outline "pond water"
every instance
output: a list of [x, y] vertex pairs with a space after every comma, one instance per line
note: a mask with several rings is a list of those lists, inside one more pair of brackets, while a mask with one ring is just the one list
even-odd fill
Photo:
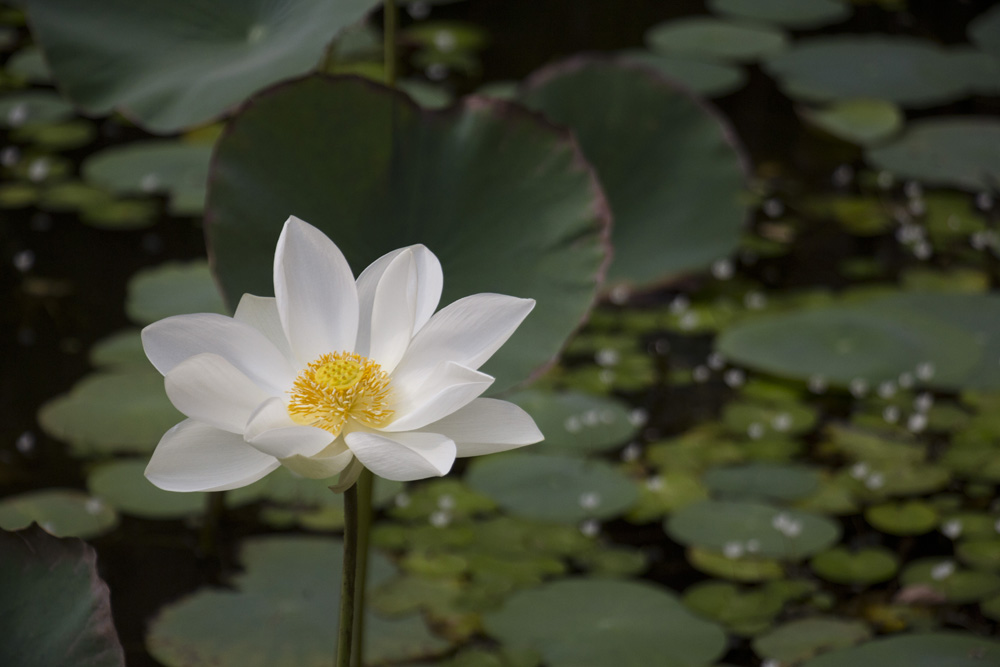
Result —
[[[46, 61], [49, 17], [0, 8], [1, 244], [4, 294], [0, 418], [0, 528], [17, 531], [32, 521], [59, 537], [81, 536], [95, 549], [128, 665], [320, 665], [332, 661], [343, 502], [323, 485], [280, 472], [223, 496], [161, 492], [146, 481], [141, 471], [160, 435], [180, 418], [142, 354], [137, 328], [171, 314], [227, 310], [206, 261], [205, 217], [225, 299], [268, 277], [276, 223], [262, 214], [320, 175], [332, 203], [367, 214], [393, 248], [420, 240], [441, 254], [454, 296], [518, 283], [489, 265], [459, 260], [476, 243], [524, 271], [524, 286], [558, 321], [489, 369], [510, 386], [558, 349], [585, 311], [598, 275], [605, 275], [597, 304], [545, 374], [505, 395], [533, 415], [547, 441], [524, 450], [460, 463], [442, 480], [378, 484], [367, 652], [371, 664], [495, 667], [637, 665], [999, 665], [1000, 577], [1000, 300], [994, 292], [1000, 281], [1000, 12], [989, 2], [782, 0], [694, 2], [473, 0], [409, 4], [401, 9], [400, 87], [429, 110], [474, 93], [486, 100], [445, 112], [415, 110], [397, 125], [399, 145], [421, 148], [356, 165], [370, 126], [350, 125], [365, 108], [377, 119], [391, 93], [355, 83], [303, 83], [239, 111], [228, 130], [215, 121], [228, 104], [195, 121], [142, 101], [81, 115], [60, 92], [87, 97], [71, 67]], [[324, 59], [329, 72], [380, 78], [378, 9]], [[359, 267], [382, 251], [350, 225], [315, 219]], [[401, 186], [389, 203], [354, 193], [379, 180]], [[324, 124], [345, 129], [339, 155], [320, 137]], [[264, 273], [243, 276], [233, 256], [260, 258]], [[289, 155], [312, 155], [300, 174], [278, 168]], [[602, 266], [603, 236], [609, 232], [615, 260]], [[334, 109], [317, 120], [293, 104]], [[471, 220], [424, 222], [473, 210]], [[354, 170], [365, 175], [354, 189], [342, 184]], [[510, 155], [529, 155], [529, 175]]]

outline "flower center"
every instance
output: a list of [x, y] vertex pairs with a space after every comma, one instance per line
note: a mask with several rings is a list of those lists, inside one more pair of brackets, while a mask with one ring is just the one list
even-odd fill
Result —
[[378, 363], [354, 353], [340, 352], [324, 354], [309, 364], [294, 381], [288, 405], [289, 416], [297, 423], [322, 428], [338, 436], [348, 420], [353, 419], [367, 426], [376, 427], [386, 424], [394, 415], [389, 406], [390, 382], [387, 373], [383, 371]]

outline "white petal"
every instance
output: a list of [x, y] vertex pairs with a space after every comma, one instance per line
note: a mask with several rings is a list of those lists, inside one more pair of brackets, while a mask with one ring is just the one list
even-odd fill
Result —
[[433, 314], [440, 300], [443, 284], [443, 276], [440, 262], [434, 254], [423, 245], [418, 244], [389, 252], [374, 262], [362, 272], [357, 281], [360, 311], [358, 339], [355, 351], [364, 356], [368, 356], [372, 314], [376, 288], [390, 263], [404, 251], [411, 251], [414, 260], [416, 272], [416, 281], [412, 335], [421, 329]]
[[544, 437], [529, 414], [515, 404], [505, 401], [487, 398], [478, 398], [461, 409], [438, 421], [426, 426], [423, 430], [442, 434], [456, 442], [458, 457], [475, 456], [499, 452], [542, 441]]
[[353, 274], [344, 256], [332, 241], [316, 228], [293, 216], [286, 221], [277, 245], [274, 266], [274, 285], [280, 319], [293, 353], [300, 364], [305, 365], [325, 353], [345, 351], [353, 351], [358, 327], [358, 296]]
[[408, 383], [437, 367], [440, 363], [450, 361], [475, 369], [482, 365], [510, 336], [534, 307], [534, 300], [495, 294], [476, 294], [456, 301], [435, 314], [425, 326], [417, 333], [395, 371], [394, 379]]
[[171, 491], [219, 491], [237, 488], [251, 484], [280, 466], [279, 460], [260, 452], [243, 441], [241, 437], [192, 420], [185, 420], [167, 431], [158, 444], [145, 471], [146, 477], [159, 488]]
[[452, 468], [456, 454], [456, 447], [453, 441], [442, 435], [431, 433], [394, 433], [389, 436], [370, 432], [351, 432], [344, 437], [347, 444], [364, 466], [380, 477], [396, 481], [408, 481], [444, 475]]
[[391, 423], [380, 430], [390, 432], [407, 431], [417, 429], [442, 418], [461, 408], [482, 394], [494, 381], [493, 377], [452, 362], [447, 362], [440, 365], [420, 384], [393, 384], [398, 397], [392, 405], [396, 417]]
[[416, 267], [412, 251], [405, 250], [388, 264], [377, 285], [372, 307], [370, 341], [368, 353], [364, 355], [379, 363], [383, 371], [391, 373], [407, 349], [412, 335], [416, 294]]
[[222, 315], [204, 313], [168, 317], [143, 328], [141, 336], [146, 355], [161, 374], [165, 375], [182, 361], [197, 354], [212, 353], [225, 359], [269, 394], [279, 394], [287, 390], [295, 379], [294, 371], [282, 354], [260, 331], [247, 324]]
[[233, 317], [235, 320], [244, 322], [252, 326], [263, 334], [282, 354], [293, 366], [297, 366], [281, 324], [275, 297], [261, 297], [244, 293]]
[[280, 459], [296, 456], [310, 457], [316, 455], [329, 445], [334, 439], [333, 435], [321, 428], [296, 424], [289, 416], [284, 401], [279, 398], [271, 398], [259, 406], [249, 419], [245, 427], [244, 436], [247, 442], [260, 451]]
[[312, 457], [307, 457], [296, 455], [282, 459], [281, 463], [292, 471], [301, 476], [312, 479], [326, 479], [339, 474], [346, 469], [351, 462], [355, 460], [353, 452], [347, 448], [342, 438], [331, 443], [325, 450]]
[[259, 405], [270, 397], [243, 373], [223, 358], [215, 354], [206, 353], [192, 356], [174, 367], [165, 376], [166, 393], [175, 407], [190, 418], [232, 433], [242, 433], [249, 417]]

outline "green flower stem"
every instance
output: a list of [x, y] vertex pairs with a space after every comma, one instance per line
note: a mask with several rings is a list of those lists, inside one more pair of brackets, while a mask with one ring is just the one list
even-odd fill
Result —
[[221, 492], [212, 492], [207, 494], [205, 510], [199, 538], [202, 553], [207, 556], [216, 556], [219, 552], [219, 526], [225, 507], [225, 491]]
[[357, 604], [355, 599], [358, 549], [358, 487], [356, 483], [344, 492], [344, 514], [345, 518], [344, 539], [344, 549], [337, 651], [335, 667], [350, 667], [351, 661], [354, 626], [354, 615]]
[[383, 6], [384, 16], [383, 37], [384, 41], [383, 45], [384, 53], [385, 84], [390, 87], [395, 87], [397, 72], [396, 33], [398, 18], [398, 11], [394, 0], [384, 0]]
[[372, 507], [373, 475], [366, 467], [361, 473], [356, 485], [358, 502], [357, 529], [357, 555], [355, 589], [355, 599], [354, 634], [356, 646], [353, 654], [352, 667], [362, 667], [363, 663], [364, 633], [366, 588], [368, 564], [369, 539], [373, 513]]

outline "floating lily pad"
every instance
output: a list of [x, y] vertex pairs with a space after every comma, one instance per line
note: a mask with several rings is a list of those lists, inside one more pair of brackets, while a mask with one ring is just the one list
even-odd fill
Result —
[[90, 350], [88, 356], [90, 363], [97, 367], [102, 367], [116, 369], [135, 368], [148, 369], [150, 365], [143, 349], [139, 330], [130, 328], [119, 331], [98, 341]]
[[46, 489], [7, 497], [0, 501], [0, 529], [11, 531], [20, 530], [36, 523], [45, 531], [57, 537], [76, 537], [87, 539], [106, 533], [117, 525], [118, 518], [113, 508], [99, 499], [75, 490]]
[[949, 602], [957, 604], [964, 604], [985, 599], [1000, 592], [1000, 575], [989, 572], [962, 569], [954, 560], [938, 557], [917, 559], [907, 566], [900, 575], [900, 581], [905, 586], [919, 585], [926, 586], [939, 593]]
[[90, 143], [95, 139], [97, 132], [96, 128], [90, 121], [82, 119], [77, 119], [58, 123], [34, 123], [21, 126], [11, 131], [10, 137], [12, 141], [24, 144], [31, 144], [40, 150], [51, 151], [67, 151], [82, 147]]
[[902, 136], [890, 144], [869, 151], [865, 157], [876, 167], [887, 170], [901, 178], [911, 178], [930, 184], [958, 188], [973, 191], [992, 191], [1000, 179], [1000, 155], [993, 149], [1000, 140], [1000, 121], [989, 117], [936, 117], [912, 122]]
[[126, 514], [152, 519], [169, 519], [195, 515], [205, 511], [207, 504], [207, 493], [180, 493], [164, 491], [153, 485], [144, 475], [147, 460], [129, 460], [105, 464], [93, 470], [88, 477], [88, 489], [93, 496], [102, 500], [108, 505]]
[[964, 563], [976, 569], [992, 571], [1000, 571], [1000, 538], [990, 538], [992, 539], [965, 540], [958, 543], [955, 548], [957, 558]]
[[98, 575], [95, 550], [80, 540], [58, 540], [36, 527], [13, 534], [0, 532], [0, 587], [4, 592], [0, 600], [0, 623], [5, 639], [0, 648], [0, 663], [7, 665], [35, 666], [76, 665], [91, 667], [125, 667], [124, 653], [113, 624], [108, 587]]
[[815, 555], [810, 562], [812, 569], [822, 578], [835, 583], [857, 585], [867, 585], [889, 580], [895, 575], [899, 566], [898, 559], [893, 551], [880, 547], [873, 547], [852, 551], [845, 547], [839, 546]]
[[24, 79], [29, 82], [46, 84], [51, 82], [51, 72], [40, 50], [34, 46], [30, 46], [21, 49], [10, 57], [3, 67], [8, 74]]
[[159, 207], [156, 202], [149, 200], [120, 199], [88, 206], [80, 211], [81, 222], [93, 227], [103, 229], [138, 229], [152, 226], [159, 211]]
[[846, 648], [870, 638], [872, 633], [867, 624], [862, 621], [825, 617], [814, 617], [794, 620], [777, 627], [755, 638], [752, 643], [754, 651], [763, 658], [774, 660], [782, 664], [795, 664], [821, 653], [832, 650]]
[[442, 305], [477, 291], [536, 298], [538, 306], [505, 346], [483, 368], [497, 379], [490, 391], [500, 391], [523, 379], [552, 358], [586, 313], [594, 297], [598, 273], [605, 259], [606, 206], [596, 181], [569, 136], [516, 107], [499, 101], [470, 98], [458, 106], [437, 112], [419, 109], [403, 94], [358, 80], [312, 77], [270, 90], [235, 118], [217, 144], [207, 211], [209, 243], [219, 279], [230, 305], [245, 293], [270, 295], [274, 246], [284, 220], [292, 213], [321, 228], [336, 242], [357, 272], [384, 253], [410, 243], [423, 243], [441, 258], [445, 278]]
[[70, 444], [74, 453], [83, 456], [114, 451], [151, 452], [166, 431], [185, 417], [173, 407], [166, 396], [161, 375], [151, 370], [144, 371], [90, 374], [76, 384], [68, 394], [55, 398], [42, 406], [38, 414], [39, 423], [49, 434]]
[[669, 471], [649, 478], [641, 485], [639, 498], [625, 517], [633, 523], [643, 523], [658, 519], [679, 508], [708, 498], [708, 491], [697, 475], [684, 471]]
[[636, 501], [638, 493], [635, 483], [612, 466], [599, 460], [584, 460], [568, 456], [514, 453], [479, 459], [472, 463], [465, 478], [470, 487], [491, 498], [502, 508], [516, 515], [532, 519], [563, 522], [577, 522], [588, 518], [605, 519], [620, 515]]
[[502, 608], [483, 617], [486, 631], [509, 646], [529, 649], [540, 654], [547, 665], [554, 667], [605, 667], [612, 664], [622, 667], [646, 667], [653, 664], [669, 667], [691, 667], [710, 664], [725, 651], [725, 635], [717, 625], [692, 616], [674, 595], [665, 590], [646, 583], [608, 580], [564, 580], [516, 593], [506, 600]]
[[926, 533], [934, 529], [939, 521], [939, 516], [933, 507], [921, 501], [887, 503], [868, 508], [865, 512], [865, 519], [879, 530], [892, 535], [918, 535]]
[[130, 319], [139, 324], [147, 324], [173, 315], [193, 313], [226, 313], [225, 306], [206, 261], [194, 261], [187, 263], [170, 263], [138, 271], [129, 281], [126, 305], [126, 311]]
[[30, 123], [55, 123], [72, 117], [74, 113], [73, 107], [55, 92], [44, 90], [33, 90], [15, 93], [7, 93], [0, 102], [0, 127], [15, 128]]
[[[288, 0], [279, 4], [263, 2], [232, 2], [213, 5], [209, 12], [196, 0], [152, 0], [138, 4], [122, 0], [105, 0], [85, 8], [70, 0], [27, 3], [28, 20], [61, 89], [89, 114], [103, 115], [117, 108], [153, 132], [168, 133], [209, 121], [246, 99], [251, 93], [276, 82], [308, 73], [319, 62], [329, 41], [341, 30], [357, 22], [377, 3], [372, 0], [348, 0], [332, 3], [309, 0]], [[119, 39], [107, 40], [109, 34], [119, 35]]]
[[747, 80], [747, 75], [740, 66], [674, 56], [636, 49], [619, 52], [620, 61], [627, 63], [634, 63], [655, 69], [666, 78], [680, 83], [695, 93], [709, 97], [721, 97], [732, 93], [742, 88]]
[[725, 553], [698, 547], [691, 547], [686, 552], [687, 559], [694, 568], [708, 575], [728, 580], [748, 583], [774, 580], [778, 580], [785, 576], [784, 568], [778, 560], [751, 555], [747, 556], [744, 551], [742, 555], [736, 555], [732, 553]]
[[[221, 667], [316, 667], [333, 664], [336, 644], [335, 630], [338, 614], [342, 544], [334, 539], [303, 537], [265, 537], [244, 541], [240, 557], [246, 569], [233, 580], [235, 590], [204, 589], [163, 608], [152, 622], [145, 644], [153, 657], [169, 667], [179, 667], [193, 664], [212, 664]], [[448, 644], [430, 633], [418, 615], [388, 620], [369, 611], [366, 620], [365, 655], [373, 663], [396, 662], [438, 655], [448, 648]], [[375, 556], [368, 567], [372, 589], [393, 574], [386, 559]]]
[[772, 437], [802, 434], [812, 429], [817, 419], [816, 410], [803, 403], [793, 402], [772, 403], [751, 401], [734, 401], [727, 404], [722, 415], [722, 420], [727, 429], [736, 434], [748, 436], [752, 439], [758, 439], [768, 436]]
[[983, 667], [987, 665], [1000, 664], [1000, 643], [994, 639], [959, 633], [929, 633], [904, 635], [878, 639], [854, 647], [831, 652], [808, 661], [802, 667], [943, 667]]
[[709, 0], [708, 6], [713, 12], [785, 26], [794, 29], [813, 29], [845, 20], [850, 17], [852, 11], [849, 3], [839, 0]]
[[996, 58], [1000, 58], [1000, 8], [994, 7], [984, 12], [971, 21], [967, 28], [969, 39], [980, 48]]
[[836, 137], [856, 144], [865, 145], [877, 143], [888, 139], [902, 128], [904, 120], [903, 112], [893, 103], [885, 100], [869, 99], [855, 99], [837, 102], [826, 108], [815, 110], [802, 110], [802, 114], [808, 121]]
[[683, 544], [709, 548], [738, 558], [744, 554], [755, 556], [796, 561], [823, 550], [835, 543], [840, 537], [840, 526], [824, 517], [796, 510], [789, 510], [753, 502], [707, 501], [684, 506], [666, 521], [665, 527], [671, 538]]
[[637, 427], [630, 421], [630, 406], [616, 399], [596, 397], [574, 392], [549, 392], [530, 390], [505, 397], [530, 413], [545, 438], [543, 442], [527, 451], [534, 453], [582, 454], [603, 451], [622, 446], [633, 436]]
[[820, 479], [819, 472], [812, 467], [802, 464], [783, 464], [758, 462], [737, 466], [718, 467], [708, 470], [703, 478], [704, 484], [716, 495], [731, 499], [792, 501], [807, 496], [818, 488]]
[[695, 613], [724, 625], [732, 632], [743, 635], [759, 632], [767, 628], [781, 611], [786, 600], [783, 596], [773, 594], [767, 587], [748, 589], [730, 583], [710, 580], [696, 584], [685, 591], [683, 598], [684, 604]]
[[603, 61], [580, 58], [543, 69], [529, 79], [519, 99], [554, 122], [571, 128], [587, 158], [595, 167], [608, 197], [613, 216], [612, 239], [615, 254], [607, 280], [647, 284], [664, 280], [679, 273], [702, 269], [736, 249], [747, 212], [742, 196], [745, 186], [740, 147], [734, 143], [723, 120], [652, 72]]
[[83, 172], [87, 180], [123, 195], [152, 194], [170, 194], [170, 212], [177, 216], [198, 215], [203, 211], [208, 171], [212, 145], [205, 143], [186, 143], [174, 140], [151, 140], [134, 142], [105, 149], [91, 156], [84, 162]]
[[687, 17], [656, 25], [646, 33], [646, 42], [652, 50], [664, 53], [716, 60], [750, 61], [779, 53], [787, 48], [788, 40], [783, 31], [763, 24], [710, 17]]
[[107, 191], [78, 182], [72, 181], [57, 183], [44, 189], [40, 195], [39, 207], [52, 211], [74, 211], [94, 206], [98, 206], [111, 202], [112, 198]]
[[973, 85], [961, 67], [966, 57], [965, 53], [948, 51], [929, 41], [903, 36], [875, 35], [835, 35], [799, 40], [792, 49], [768, 59], [764, 68], [778, 80], [789, 96], [816, 101], [827, 101], [863, 98], [887, 100], [905, 107], [929, 107], [965, 97], [972, 91]]

